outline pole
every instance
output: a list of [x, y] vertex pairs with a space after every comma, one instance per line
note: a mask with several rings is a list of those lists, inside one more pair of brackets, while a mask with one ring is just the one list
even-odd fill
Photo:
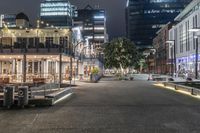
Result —
[[59, 87], [61, 87], [62, 81], [62, 54], [59, 54]]
[[71, 88], [72, 78], [72, 55], [70, 55], [70, 86]]
[[175, 39], [174, 41], [174, 45], [173, 43], [174, 49], [174, 72], [176, 75], [176, 54], [175, 43]]
[[26, 54], [24, 54], [23, 57], [23, 72], [22, 70], [23, 76], [23, 81], [25, 84], [26, 80]]
[[[74, 84], [75, 86], [75, 81], [76, 73], [76, 69], [74, 69]], [[74, 55], [74, 64], [76, 62], [75, 57]]]
[[196, 55], [195, 68], [195, 79], [198, 79], [198, 38], [196, 38]]
[[173, 78], [173, 51], [171, 46], [171, 75]]

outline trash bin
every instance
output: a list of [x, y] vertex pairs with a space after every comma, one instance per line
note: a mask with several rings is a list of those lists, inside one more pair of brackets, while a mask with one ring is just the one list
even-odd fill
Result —
[[18, 89], [18, 106], [22, 107], [23, 109], [24, 107], [24, 106], [28, 105], [28, 88], [30, 87], [26, 86], [19, 86]]
[[14, 96], [15, 86], [5, 86], [4, 89], [4, 102], [3, 103], [4, 107], [10, 108], [14, 103]]

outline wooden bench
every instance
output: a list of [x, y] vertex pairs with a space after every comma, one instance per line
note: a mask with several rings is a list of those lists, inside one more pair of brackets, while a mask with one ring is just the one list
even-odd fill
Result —
[[36, 84], [41, 83], [45, 83], [46, 79], [44, 78], [33, 78], [33, 83]]

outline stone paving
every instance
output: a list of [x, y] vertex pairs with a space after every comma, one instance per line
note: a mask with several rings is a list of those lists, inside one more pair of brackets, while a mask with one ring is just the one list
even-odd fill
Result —
[[81, 86], [78, 87], [73, 91], [77, 94], [69, 101], [64, 101], [52, 107], [36, 108], [32, 108], [21, 110], [17, 109], [11, 110], [0, 109], [0, 133], [200, 133], [200, 100], [171, 91], [156, 87], [152, 85], [152, 82], [142, 81], [121, 81], [103, 80], [98, 83], [81, 83]]

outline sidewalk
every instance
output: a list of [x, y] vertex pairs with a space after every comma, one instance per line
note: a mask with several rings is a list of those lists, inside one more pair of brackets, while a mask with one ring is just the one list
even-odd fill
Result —
[[[169, 75], [155, 74], [133, 74], [135, 80], [148, 80], [149, 76], [152, 75], [159, 75], [160, 77], [173, 78], [175, 82], [184, 82], [187, 80], [185, 78], [179, 77], [173, 77]], [[199, 81], [200, 83], [200, 79], [198, 79], [198, 80], [193, 78], [192, 80], [195, 81]]]

